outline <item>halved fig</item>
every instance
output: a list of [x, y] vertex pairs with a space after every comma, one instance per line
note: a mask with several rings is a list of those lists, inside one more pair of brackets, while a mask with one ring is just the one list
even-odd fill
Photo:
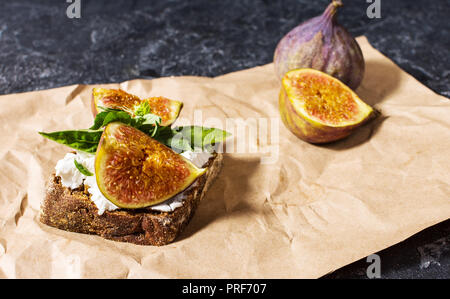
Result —
[[160, 203], [174, 196], [185, 189], [197, 178], [204, 173], [207, 169], [199, 169], [187, 159], [137, 129], [119, 122], [114, 122], [106, 125], [97, 150], [95, 162], [95, 170], [97, 183], [100, 190], [106, 198], [119, 207], [130, 209], [142, 208]]
[[151, 113], [152, 113], [161, 117], [161, 126], [168, 126], [174, 122], [178, 116], [182, 106], [181, 102], [162, 97], [153, 97], [142, 100], [136, 96], [128, 93], [120, 89], [112, 89], [94, 88], [91, 106], [94, 117], [100, 112], [100, 107], [123, 110], [134, 116], [135, 109], [143, 102], [147, 102], [149, 105]]
[[360, 99], [350, 88], [337, 79], [320, 71], [311, 69], [303, 68], [305, 69], [298, 69], [287, 72], [283, 78], [282, 85], [279, 97], [279, 108], [282, 120], [286, 127], [299, 138], [311, 143], [325, 143], [338, 140], [347, 136], [356, 128], [360, 126], [368, 120], [374, 115], [374, 110]]

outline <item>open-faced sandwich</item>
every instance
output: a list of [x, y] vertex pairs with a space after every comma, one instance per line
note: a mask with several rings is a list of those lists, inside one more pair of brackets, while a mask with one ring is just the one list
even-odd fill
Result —
[[156, 97], [141, 99], [122, 90], [93, 88], [92, 111], [95, 117], [93, 126], [85, 130], [72, 130], [49, 133], [39, 132], [42, 136], [72, 148], [56, 165], [55, 170], [48, 182], [46, 197], [41, 204], [40, 222], [67, 231], [89, 234], [96, 234], [108, 239], [144, 245], [164, 245], [172, 242], [189, 222], [206, 192], [222, 166], [222, 154], [217, 152], [215, 146], [227, 137], [228, 133], [219, 129], [195, 126], [171, 127], [182, 107], [182, 103], [162, 97]]

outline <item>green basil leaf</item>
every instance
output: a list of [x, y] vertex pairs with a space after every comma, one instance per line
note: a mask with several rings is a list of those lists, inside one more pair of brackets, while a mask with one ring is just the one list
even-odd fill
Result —
[[71, 130], [67, 131], [61, 131], [49, 133], [39, 132], [40, 135], [49, 139], [77, 150], [83, 151], [89, 153], [95, 153], [103, 131], [101, 130]]
[[135, 107], [134, 114], [138, 116], [144, 116], [151, 113], [151, 109], [149, 103], [146, 101], [142, 101], [139, 105]]
[[178, 127], [173, 130], [182, 135], [184, 138], [190, 141], [192, 147], [195, 148], [197, 147], [202, 148], [206, 145], [209, 145], [221, 142], [231, 135], [231, 134], [223, 130], [218, 129], [214, 128], [210, 128], [197, 126], [186, 126], [182, 127]]
[[150, 128], [154, 129], [153, 128], [154, 126], [159, 124], [159, 121], [160, 119], [157, 115], [156, 118], [154, 118], [150, 115], [146, 115], [149, 117], [136, 117], [132, 118], [130, 125], [136, 128], [141, 129], [141, 127], [143, 127], [142, 130], [146, 130]]
[[[185, 126], [183, 127], [179, 127], [172, 129], [163, 129], [158, 131], [154, 138], [169, 147], [183, 151], [192, 150], [196, 148], [200, 148], [204, 150], [209, 149], [210, 146], [223, 141], [232, 134], [219, 129], [196, 126]], [[167, 126], [162, 128], [168, 128]]]
[[[109, 124], [109, 123], [118, 121], [132, 126], [145, 132], [151, 136], [155, 135], [159, 126], [161, 122], [161, 117], [150, 113], [150, 107], [148, 102], [143, 102], [137, 106], [134, 112], [130, 112], [108, 108], [100, 107], [103, 111], [97, 114], [95, 119], [94, 124], [90, 129], [93, 130], [97, 130]], [[129, 113], [134, 113], [135, 115], [133, 118]]]
[[190, 141], [179, 134], [173, 134], [175, 135], [167, 139], [159, 141], [169, 147], [178, 153], [180, 153], [186, 151], [194, 151], [193, 147], [191, 145]]
[[105, 116], [103, 120], [102, 127], [104, 127], [109, 124], [109, 123], [118, 121], [126, 124], [130, 124], [132, 123], [132, 119], [130, 115], [126, 112], [122, 111], [111, 111]]
[[159, 123], [155, 124], [152, 132], [150, 136], [153, 137], [157, 134], [159, 126]]
[[132, 124], [132, 117], [126, 112], [119, 110], [110, 110], [108, 111], [104, 111], [97, 114], [94, 121], [94, 125], [88, 129], [93, 130], [97, 130], [103, 127], [112, 122], [118, 121], [127, 124]]
[[161, 121], [161, 117], [154, 114], [149, 113], [142, 116], [141, 117], [143, 120], [142, 125], [149, 125], [147, 124], [154, 125], [160, 125]]
[[75, 159], [74, 158], [74, 163], [76, 167], [83, 175], [88, 176], [93, 176], [93, 174], [86, 168]]
[[[174, 131], [168, 126], [159, 126], [156, 132], [153, 137], [162, 143], [166, 144], [166, 141], [170, 138], [174, 136]], [[152, 127], [148, 127], [143, 130], [143, 131], [148, 134], [151, 133], [149, 134], [153, 133], [152, 131]], [[144, 128], [144, 125], [143, 127], [140, 128]]]
[[94, 120], [94, 124], [88, 129], [93, 130], [97, 130], [101, 128], [104, 120], [106, 116], [109, 112], [105, 111], [101, 111], [103, 112], [98, 113], [95, 118]]
[[122, 111], [124, 110], [118, 109], [109, 108], [101, 106], [98, 106], [96, 107], [100, 109], [104, 112], [118, 111]]

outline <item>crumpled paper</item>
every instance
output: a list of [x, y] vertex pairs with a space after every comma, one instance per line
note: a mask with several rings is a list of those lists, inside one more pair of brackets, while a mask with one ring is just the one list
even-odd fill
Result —
[[298, 139], [286, 129], [280, 120], [277, 106], [279, 86], [271, 64], [213, 78], [191, 77], [172, 77], [149, 80], [137, 80], [99, 86], [124, 89], [141, 97], [160, 95], [183, 101], [184, 107], [177, 124], [196, 122], [229, 130], [234, 135], [227, 142], [223, 169], [186, 229], [174, 243], [162, 247], [140, 246], [106, 240], [97, 236], [66, 232], [39, 223], [40, 202], [45, 194], [45, 183], [56, 163], [70, 149], [40, 137], [36, 132], [87, 128], [93, 123], [90, 111], [91, 86], [76, 85], [48, 90], [0, 96], [0, 264], [0, 277], [41, 278], [315, 278], [390, 246], [430, 226], [450, 218], [450, 102], [422, 85], [369, 45], [367, 39], [361, 36], [358, 40], [366, 61], [366, 73], [362, 84], [357, 91], [359, 96], [382, 113], [379, 118], [362, 127], [345, 140], [322, 146], [308, 144]]

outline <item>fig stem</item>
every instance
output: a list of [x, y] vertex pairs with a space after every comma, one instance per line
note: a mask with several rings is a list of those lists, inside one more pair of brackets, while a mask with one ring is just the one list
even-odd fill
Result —
[[343, 6], [343, 2], [340, 0], [332, 0], [332, 4], [336, 7], [338, 7]]
[[325, 17], [329, 18], [333, 18], [337, 11], [338, 7], [344, 6], [341, 0], [332, 0], [332, 1], [327, 7], [323, 14]]

